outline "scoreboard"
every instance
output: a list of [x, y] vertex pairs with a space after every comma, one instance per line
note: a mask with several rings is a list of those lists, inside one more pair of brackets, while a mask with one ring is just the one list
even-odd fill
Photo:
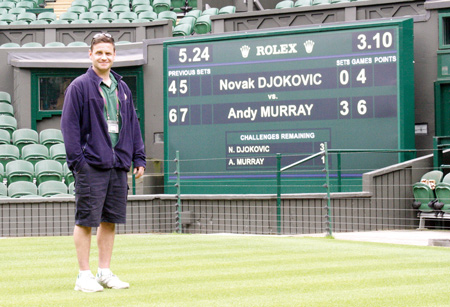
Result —
[[[387, 21], [369, 22], [217, 36], [210, 36], [168, 41], [164, 43], [165, 138], [165, 185], [167, 194], [171, 192], [176, 179], [174, 159], [176, 151], [180, 152], [181, 184], [183, 193], [275, 193], [276, 153], [282, 153], [282, 166], [288, 165], [323, 149], [325, 142], [330, 149], [414, 149], [413, 19], [398, 19]], [[345, 176], [361, 181], [362, 173], [402, 161], [409, 158], [401, 154], [379, 155], [360, 155], [343, 159], [342, 165]], [[305, 188], [318, 178], [324, 166], [322, 157], [318, 157], [284, 175], [290, 182], [282, 192], [313, 192]], [[331, 158], [332, 168], [337, 167], [336, 158]]]

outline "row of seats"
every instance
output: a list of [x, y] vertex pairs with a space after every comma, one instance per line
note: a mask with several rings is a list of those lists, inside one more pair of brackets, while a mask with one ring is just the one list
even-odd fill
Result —
[[18, 1], [1, 1], [0, 4], [0, 9], [11, 10], [18, 8], [31, 9], [38, 8], [38, 1], [30, 0], [22, 0]]
[[[60, 144], [64, 143], [62, 134], [61, 130], [51, 128], [42, 130], [38, 135], [38, 132], [32, 129], [24, 128], [20, 129], [16, 129], [17, 125], [17, 122], [14, 117], [2, 115], [0, 118], [0, 144], [13, 144], [20, 147], [19, 149], [26, 145], [31, 144], [40, 144], [45, 145], [49, 150], [51, 146], [56, 144]], [[10, 121], [12, 119], [15, 121]]]
[[48, 197], [73, 197], [74, 193], [74, 183], [71, 183], [68, 188], [63, 182], [57, 181], [47, 181], [38, 186], [32, 182], [16, 182], [11, 184], [7, 187], [4, 183], [0, 183], [0, 198], [25, 198]]
[[0, 144], [0, 163], [5, 167], [8, 162], [17, 160], [22, 159], [30, 162], [35, 164], [39, 161], [44, 160], [54, 160], [59, 162], [63, 165], [66, 160], [66, 155], [65, 148], [64, 144], [58, 144], [52, 145], [49, 149], [45, 145], [39, 144], [30, 144], [26, 145], [21, 148], [14, 145], [8, 144]]
[[34, 165], [30, 161], [24, 160], [15, 160], [7, 163], [5, 168], [3, 168], [3, 164], [0, 164], [0, 182], [6, 183], [8, 186], [15, 182], [21, 182], [25, 181], [29, 182], [33, 182], [38, 186], [42, 183], [48, 181], [55, 181], [64, 182], [67, 186], [74, 181], [73, 173], [69, 169], [66, 163], [62, 164], [54, 160], [43, 160], [39, 161]]
[[418, 209], [420, 213], [435, 213], [436, 216], [446, 213], [450, 213], [450, 173], [443, 177], [443, 173], [440, 171], [433, 171], [425, 173], [422, 177], [421, 181], [414, 184], [413, 187], [414, 201], [412, 205], [414, 209]]

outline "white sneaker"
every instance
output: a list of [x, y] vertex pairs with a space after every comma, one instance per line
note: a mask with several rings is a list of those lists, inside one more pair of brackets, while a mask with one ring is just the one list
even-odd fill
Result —
[[117, 276], [111, 273], [109, 274], [103, 275], [99, 275], [99, 273], [97, 273], [96, 277], [96, 281], [101, 285], [106, 288], [119, 289], [126, 289], [130, 287], [129, 283], [124, 282], [120, 280]]
[[77, 278], [76, 283], [74, 290], [78, 291], [87, 292], [100, 292], [104, 290], [104, 289], [96, 280], [92, 273], [89, 273], [85, 274], [79, 274]]

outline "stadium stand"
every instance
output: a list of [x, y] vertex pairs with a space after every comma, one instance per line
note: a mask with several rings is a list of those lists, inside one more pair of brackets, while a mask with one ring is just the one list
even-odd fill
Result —
[[2, 182], [2, 184], [5, 176], [5, 171], [4, 167], [2, 163], [0, 163], [0, 182]]
[[177, 23], [177, 16], [175, 12], [169, 11], [162, 11], [162, 12], [158, 14], [158, 19], [163, 20], [163, 19], [167, 19], [172, 21], [174, 27]]
[[124, 12], [119, 14], [119, 19], [125, 19], [129, 21], [130, 22], [134, 21], [133, 20], [137, 19], [137, 14], [134, 12]]
[[29, 144], [31, 145], [27, 145], [22, 148], [22, 154], [21, 156], [23, 160], [29, 161], [35, 165], [36, 163], [40, 161], [49, 159], [49, 152], [48, 148], [44, 145], [40, 144]]
[[150, 21], [153, 21], [157, 19], [157, 14], [154, 12], [150, 11], [147, 11], [139, 13], [138, 18], [138, 19], [142, 19]]
[[193, 31], [193, 27], [191, 24], [187, 23], [181, 23], [176, 26], [175, 27], [173, 31], [173, 36], [186, 36], [191, 35]]
[[211, 22], [210, 15], [203, 15], [198, 18], [197, 19], [195, 23], [194, 28], [195, 33], [200, 34], [206, 34], [210, 32], [211, 32]]
[[74, 182], [71, 182], [68, 187], [69, 193], [70, 194], [74, 194], [75, 190], [75, 186]]
[[28, 42], [30, 43], [26, 43], [22, 45], [22, 48], [30, 48], [43, 47], [42, 44], [41, 44], [38, 42]]
[[65, 20], [69, 22], [69, 23], [73, 22], [73, 21], [78, 19], [78, 14], [74, 12], [64, 12], [59, 16], [59, 20]]
[[277, 9], [281, 9], [292, 8], [294, 7], [294, 1], [282, 1], [278, 3], [277, 4], [275, 8]]
[[34, 130], [26, 128], [21, 128], [23, 129], [18, 129], [13, 132], [12, 137], [12, 143], [19, 148], [19, 151], [22, 152], [22, 148], [26, 145], [31, 144], [38, 144], [39, 140], [39, 138], [38, 133]]
[[54, 181], [50, 180], [42, 183], [38, 186], [38, 195], [45, 197], [48, 197], [60, 194], [66, 195], [68, 191], [68, 188], [63, 182], [59, 181]]
[[37, 17], [37, 20], [43, 20], [49, 23], [56, 20], [57, 18], [56, 14], [52, 12], [42, 12], [44, 13], [40, 13]]
[[8, 13], [16, 15], [16, 16], [26, 12], [26, 9], [24, 8], [19, 7], [15, 7], [11, 9], [8, 12]]
[[36, 182], [37, 186], [44, 182], [52, 180], [56, 181], [60, 181], [62, 182], [63, 175], [62, 174], [62, 165], [58, 161], [52, 160], [44, 160], [37, 162], [35, 166], [35, 170]]
[[11, 183], [8, 187], [8, 196], [12, 198], [18, 198], [22, 196], [30, 195], [37, 196], [37, 189], [36, 185], [32, 182], [13, 182], [15, 183]]
[[210, 16], [218, 15], [219, 13], [219, 9], [217, 8], [208, 8], [210, 9], [205, 9], [202, 13], [202, 15], [212, 15]]
[[111, 12], [118, 14], [125, 12], [130, 12], [131, 10], [129, 6], [123, 5], [116, 5], [111, 8]]
[[11, 104], [11, 97], [9, 93], [2, 91], [0, 91], [0, 102], [3, 102]]
[[0, 15], [0, 21], [3, 21], [9, 24], [16, 20], [17, 16], [13, 14], [5, 13], [7, 14], [4, 14]]
[[310, 6], [312, 5], [312, 0], [297, 0], [294, 5], [295, 7], [299, 7]]
[[98, 19], [98, 15], [96, 13], [90, 12], [84, 12], [79, 15], [79, 20], [86, 20], [90, 23], [95, 20]]
[[222, 7], [219, 11], [218, 13], [219, 15], [226, 14], [234, 14], [236, 11], [236, 7], [234, 6], [224, 6], [226, 7]]
[[20, 181], [24, 181], [33, 182], [34, 176], [34, 167], [32, 163], [24, 160], [16, 160], [8, 163], [7, 162], [6, 169], [6, 175], [8, 186], [12, 183]]
[[450, 213], [450, 172], [449, 174], [445, 175], [441, 182], [436, 185], [435, 191], [437, 202], [433, 202], [433, 207], [436, 211], [436, 213], [443, 215], [443, 214]]
[[102, 13], [99, 15], [99, 19], [102, 20], [108, 20], [109, 22], [113, 22], [112, 21], [117, 19], [118, 17], [116, 13], [112, 12], [104, 12], [106, 13]]

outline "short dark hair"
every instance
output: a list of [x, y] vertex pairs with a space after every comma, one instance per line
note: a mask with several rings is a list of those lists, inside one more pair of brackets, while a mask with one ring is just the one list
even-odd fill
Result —
[[94, 35], [92, 39], [90, 49], [92, 50], [95, 45], [101, 43], [111, 43], [115, 50], [115, 43], [114, 39], [111, 34], [107, 33], [98, 33]]

